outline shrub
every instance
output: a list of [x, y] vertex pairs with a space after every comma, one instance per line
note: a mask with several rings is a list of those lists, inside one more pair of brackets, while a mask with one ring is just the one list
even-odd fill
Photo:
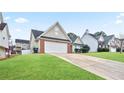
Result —
[[[117, 48], [116, 51], [119, 52], [121, 51], [121, 48]], [[124, 53], [124, 48], [123, 51]]]
[[97, 51], [100, 52], [109, 52], [109, 49], [107, 48], [98, 48]]
[[97, 50], [98, 52], [102, 52], [102, 48], [98, 48]]
[[85, 53], [89, 52], [90, 49], [88, 45], [83, 45], [81, 49], [76, 48], [74, 49], [75, 53]]
[[84, 45], [82, 49], [81, 47], [81, 52], [84, 53], [85, 53], [89, 52], [90, 48], [88, 45]]
[[116, 51], [119, 52], [120, 52], [121, 48], [117, 48]]
[[76, 49], [74, 50], [76, 54], [77, 53], [81, 53], [81, 49], [74, 48]]
[[78, 51], [78, 49], [76, 48], [74, 50], [76, 54]]

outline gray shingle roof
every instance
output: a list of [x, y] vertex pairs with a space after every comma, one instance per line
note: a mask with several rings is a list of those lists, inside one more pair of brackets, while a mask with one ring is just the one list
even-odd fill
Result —
[[97, 39], [94, 34], [88, 33], [89, 35], [93, 37], [97, 40]]
[[110, 40], [114, 37], [114, 35], [110, 35], [108, 36], [103, 34], [105, 33], [101, 32], [102, 33], [96, 36], [95, 34], [94, 37], [98, 40], [102, 34], [103, 38], [104, 38], [104, 42], [103, 42], [106, 46]]
[[113, 35], [108, 35], [110, 36], [105, 36], [104, 39], [104, 41], [105, 39], [104, 44], [107, 45], [109, 41], [110, 40], [115, 36]]
[[8, 23], [1, 23], [0, 26], [0, 30], [3, 30], [4, 28], [7, 24]]
[[37, 38], [39, 36], [43, 33], [44, 33], [44, 31], [36, 30], [33, 29], [31, 30], [35, 38]]
[[77, 39], [77, 35], [73, 33], [69, 33], [66, 35], [68, 35], [72, 42], [72, 43]]
[[15, 43], [24, 43], [29, 44], [31, 42], [29, 40], [17, 39], [15, 39]]

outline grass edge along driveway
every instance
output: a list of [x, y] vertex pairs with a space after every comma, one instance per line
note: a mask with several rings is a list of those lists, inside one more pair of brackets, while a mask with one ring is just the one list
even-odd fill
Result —
[[96, 75], [80, 68], [67, 62], [66, 61], [54, 56], [46, 54], [31, 54], [29, 55], [20, 55], [6, 60], [0, 61], [0, 80], [103, 80], [103, 78]]
[[115, 53], [113, 52], [114, 53], [110, 52], [93, 52], [91, 53], [87, 53], [83, 55], [85, 55], [97, 57], [101, 58], [115, 61], [124, 63], [124, 53], [121, 54], [116, 52]]

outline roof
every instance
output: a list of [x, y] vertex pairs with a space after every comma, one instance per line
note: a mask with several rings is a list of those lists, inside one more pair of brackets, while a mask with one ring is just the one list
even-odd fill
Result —
[[97, 40], [99, 39], [101, 35], [96, 36], [94, 35]]
[[88, 33], [88, 35], [89, 35], [96, 39], [97, 41], [97, 39], [94, 34]]
[[[85, 32], [81, 38], [82, 41], [86, 34], [87, 35], [88, 35], [92, 37], [93, 39], [94, 37], [94, 41], [95, 39], [97, 43], [98, 41], [94, 34], [89, 33], [89, 31], [85, 31]], [[83, 41], [82, 42], [83, 44]]]
[[15, 39], [15, 43], [24, 43], [29, 44], [31, 42], [29, 40], [17, 39]]
[[7, 24], [8, 23], [1, 23], [0, 26], [0, 30], [3, 30]]
[[[44, 33], [39, 36], [39, 37], [46, 36], [48, 32], [52, 30], [53, 28], [54, 30], [54, 27], [58, 26], [61, 30], [61, 31], [65, 36], [68, 41], [71, 41], [67, 34], [63, 28], [59, 23], [60, 22], [56, 22], [56, 23], [49, 27]], [[52, 36], [47, 36], [50, 37]], [[58, 37], [58, 39], [59, 39], [59, 38]]]
[[105, 36], [104, 39], [105, 40], [104, 43], [106, 46], [110, 40], [115, 36], [113, 35], [108, 35], [110, 36]]
[[[78, 35], [76, 39], [73, 43], [76, 44], [80, 44], [78, 45], [82, 44], [83, 44], [83, 43], [80, 37]], [[76, 40], [79, 40], [79, 42], [76, 42]]]
[[107, 36], [103, 34], [105, 33], [101, 32], [100, 34], [96, 36], [95, 34], [94, 37], [98, 40], [100, 37], [102, 35], [104, 39], [104, 44], [107, 45], [110, 40], [115, 36], [113, 35], [111, 35]]
[[76, 34], [72, 33], [69, 33], [67, 34], [70, 39], [71, 39], [72, 43], [76, 40], [78, 36]]
[[33, 29], [31, 30], [35, 38], [37, 38], [39, 36], [43, 33], [44, 33], [44, 31], [36, 30]]
[[101, 37], [99, 36], [103, 36], [103, 37], [107, 36], [105, 32], [102, 31], [94, 33], [94, 36], [98, 39]]

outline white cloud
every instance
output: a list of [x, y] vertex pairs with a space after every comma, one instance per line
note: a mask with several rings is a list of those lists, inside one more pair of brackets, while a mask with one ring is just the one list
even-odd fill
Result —
[[10, 19], [11, 18], [8, 16], [3, 19], [6, 21]]
[[121, 13], [117, 16], [115, 17], [118, 19], [124, 17], [124, 13]]
[[118, 24], [122, 24], [123, 23], [124, 13], [120, 13], [117, 17], [116, 15], [116, 22], [114, 23]]
[[116, 20], [116, 24], [120, 24], [124, 22], [122, 21], [124, 20], [118, 19]]
[[29, 20], [25, 18], [20, 17], [14, 20], [16, 21], [14, 22], [19, 23], [25, 23], [29, 22]]
[[121, 18], [120, 14], [119, 16], [115, 17], [118, 19]]
[[120, 13], [120, 16], [124, 16], [124, 13]]

